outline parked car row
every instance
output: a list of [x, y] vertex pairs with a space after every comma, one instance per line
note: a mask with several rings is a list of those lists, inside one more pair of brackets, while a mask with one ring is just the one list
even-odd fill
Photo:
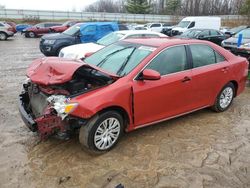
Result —
[[95, 42], [111, 32], [118, 31], [119, 29], [118, 24], [114, 22], [89, 22], [85, 23], [80, 23], [76, 24], [63, 32], [64, 33], [59, 33], [46, 35], [41, 38], [40, 44], [40, 48], [41, 52], [47, 56], [58, 56], [61, 49], [67, 46], [73, 45], [75, 44], [91, 42]]

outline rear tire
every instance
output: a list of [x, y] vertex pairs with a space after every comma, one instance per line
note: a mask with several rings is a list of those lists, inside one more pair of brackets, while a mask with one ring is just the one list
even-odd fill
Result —
[[0, 32], [0, 40], [7, 40], [8, 37], [6, 33], [2, 32]]
[[80, 129], [79, 138], [80, 143], [83, 147], [83, 149], [87, 149], [90, 152], [96, 154], [100, 154], [106, 152], [110, 150], [115, 146], [122, 135], [124, 130], [124, 121], [122, 117], [118, 112], [114, 111], [108, 111], [98, 115], [98, 114], [93, 117], [87, 124], [82, 126]]
[[231, 82], [227, 84], [226, 84], [220, 92], [216, 99], [216, 101], [213, 107], [212, 108], [214, 111], [219, 112], [223, 112], [227, 110], [231, 105], [233, 101], [233, 99], [235, 95], [235, 87], [233, 83]]

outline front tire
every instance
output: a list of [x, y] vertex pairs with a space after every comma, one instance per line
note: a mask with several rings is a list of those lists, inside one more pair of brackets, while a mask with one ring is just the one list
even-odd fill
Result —
[[80, 128], [79, 139], [79, 140], [82, 146], [86, 149], [86, 148], [92, 153], [103, 153], [110, 150], [115, 146], [122, 135], [123, 134], [124, 126], [124, 121], [122, 117], [118, 112], [114, 111], [108, 111], [98, 115], [94, 116], [87, 124], [88, 125], [84, 125]]
[[229, 83], [223, 87], [223, 88], [219, 94], [216, 99], [216, 101], [213, 107], [212, 108], [214, 111], [219, 112], [223, 112], [227, 110], [231, 105], [233, 101], [233, 99], [235, 95], [235, 88], [234, 84], [230, 82], [231, 83]]
[[37, 35], [33, 32], [28, 32], [26, 36], [25, 34], [26, 37], [31, 38], [35, 38], [36, 36]]
[[0, 32], [0, 40], [7, 40], [7, 34], [3, 32]]

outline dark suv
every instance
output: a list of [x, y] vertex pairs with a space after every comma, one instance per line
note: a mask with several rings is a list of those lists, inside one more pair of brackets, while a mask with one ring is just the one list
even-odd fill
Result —
[[23, 31], [23, 32], [27, 38], [32, 38], [40, 36], [46, 34], [50, 32], [50, 27], [63, 25], [60, 23], [53, 23], [47, 22], [45, 23], [40, 23], [28, 28]]
[[117, 23], [113, 22], [89, 22], [85, 23], [80, 23], [76, 24], [65, 31], [63, 33], [49, 34], [42, 37], [40, 43], [40, 50], [44, 55], [49, 56], [58, 56], [59, 53], [61, 49], [67, 46], [73, 45], [75, 44], [91, 42], [95, 42], [106, 35], [114, 31], [115, 31], [119, 30], [118, 25]]

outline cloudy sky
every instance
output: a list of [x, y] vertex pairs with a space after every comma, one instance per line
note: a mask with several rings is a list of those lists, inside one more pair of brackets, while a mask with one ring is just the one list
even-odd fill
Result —
[[78, 11], [82, 10], [84, 7], [98, 0], [0, 0], [0, 5], [4, 5], [6, 8], [13, 9], [27, 9], [46, 10], [60, 10], [69, 11], [74, 9]]

